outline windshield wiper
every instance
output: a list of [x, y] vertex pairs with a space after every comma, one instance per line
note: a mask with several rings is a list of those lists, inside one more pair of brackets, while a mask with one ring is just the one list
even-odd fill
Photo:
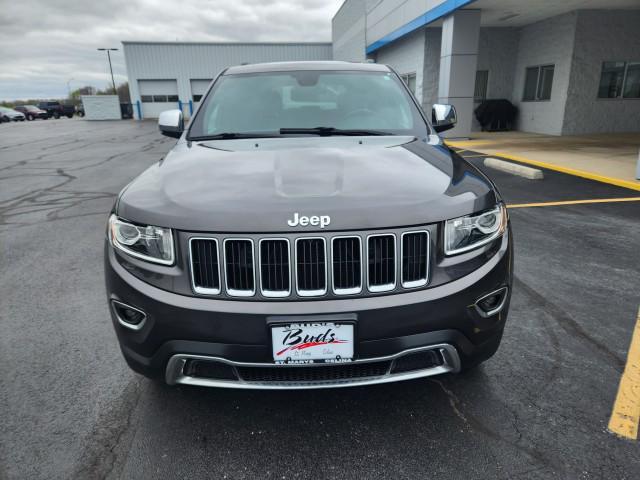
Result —
[[253, 133], [249, 132], [245, 133], [233, 132], [224, 132], [216, 134], [199, 136], [188, 137], [187, 140], [190, 141], [207, 141], [218, 140], [239, 139], [262, 138], [275, 138], [281, 136], [277, 133]]
[[339, 129], [332, 127], [315, 127], [313, 128], [281, 128], [279, 132], [284, 135], [287, 134], [307, 134], [323, 136], [374, 136], [391, 135], [390, 133], [374, 130]]

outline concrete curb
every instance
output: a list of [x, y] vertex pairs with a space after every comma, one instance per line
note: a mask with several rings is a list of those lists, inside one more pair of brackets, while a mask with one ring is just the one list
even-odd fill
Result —
[[501, 160], [496, 158], [486, 158], [483, 164], [487, 167], [492, 168], [526, 178], [532, 180], [542, 180], [544, 177], [542, 170], [537, 169]]

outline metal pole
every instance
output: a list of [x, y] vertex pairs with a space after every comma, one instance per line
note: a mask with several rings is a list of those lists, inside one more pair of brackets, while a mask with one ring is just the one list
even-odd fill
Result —
[[113, 90], [114, 90], [114, 94], [117, 94], [117, 92], [114, 79], [112, 67], [110, 56], [110, 50], [107, 50], [108, 58], [110, 69], [111, 76], [112, 80]]

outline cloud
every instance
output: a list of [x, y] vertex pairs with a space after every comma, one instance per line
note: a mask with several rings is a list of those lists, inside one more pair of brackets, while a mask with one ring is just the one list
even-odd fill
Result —
[[68, 86], [73, 89], [86, 85], [104, 88], [110, 84], [109, 69], [105, 52], [97, 52], [98, 47], [120, 48], [119, 52], [112, 52], [112, 62], [116, 83], [126, 82], [126, 75], [121, 40], [141, 41], [331, 41], [331, 19], [343, 0], [173, 0], [0, 0], [0, 100], [65, 97]]

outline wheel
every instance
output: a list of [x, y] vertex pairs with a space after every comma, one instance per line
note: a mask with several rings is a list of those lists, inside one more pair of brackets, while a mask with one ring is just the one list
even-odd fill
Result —
[[29, 115], [31, 114], [27, 115], [27, 117], [26, 117], [28, 121], [30, 121], [34, 120], [34, 119], [33, 115]]
[[60, 118], [60, 114], [59, 112], [55, 112], [54, 111], [53, 116], [55, 119], [59, 119]]
[[67, 116], [66, 114], [67, 118], [71, 119], [73, 116], [73, 114], [67, 114]]
[[85, 113], [84, 115], [84, 112], [80, 111], [76, 114], [80, 117], [84, 117]]

